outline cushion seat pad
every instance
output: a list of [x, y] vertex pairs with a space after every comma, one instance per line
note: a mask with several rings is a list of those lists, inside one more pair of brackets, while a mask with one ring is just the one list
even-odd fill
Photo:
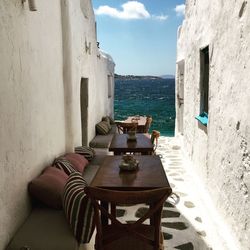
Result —
[[113, 137], [113, 134], [108, 134], [106, 135], [96, 135], [90, 143], [90, 147], [95, 148], [109, 148], [110, 145]]
[[44, 250], [53, 250], [58, 249], [62, 250], [77, 249], [78, 244], [71, 231], [67, 223], [63, 210], [57, 210], [46, 208], [34, 208], [32, 212], [28, 218], [25, 222], [20, 228], [13, 239], [10, 243], [6, 250], [13, 250], [26, 249], [23, 247], [28, 247], [27, 249]]

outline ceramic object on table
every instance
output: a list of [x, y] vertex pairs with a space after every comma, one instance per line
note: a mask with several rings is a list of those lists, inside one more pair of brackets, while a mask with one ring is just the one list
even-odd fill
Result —
[[136, 170], [138, 169], [139, 161], [134, 158], [133, 156], [129, 155], [124, 155], [120, 164], [119, 167], [121, 170], [132, 171]]

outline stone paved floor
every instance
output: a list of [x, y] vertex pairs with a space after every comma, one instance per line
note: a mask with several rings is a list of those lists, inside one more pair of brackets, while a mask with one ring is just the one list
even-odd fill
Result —
[[[169, 181], [174, 193], [165, 203], [163, 211], [162, 222], [162, 228], [164, 236], [164, 249], [170, 249], [191, 250], [195, 249], [200, 250], [205, 250], [209, 249], [218, 250], [229, 249], [224, 247], [221, 243], [215, 228], [209, 222], [211, 218], [207, 218], [206, 213], [200, 203], [199, 197], [196, 193], [196, 188], [200, 188], [195, 186], [192, 174], [190, 174], [183, 159], [180, 146], [176, 142], [176, 138], [160, 137], [159, 144], [156, 154], [160, 155]], [[134, 221], [138, 215], [142, 213], [147, 209], [146, 206], [140, 205], [129, 207], [119, 207], [117, 213], [122, 221]]]
[[[209, 200], [202, 187], [197, 181], [197, 177], [193, 173], [192, 168], [183, 158], [181, 149], [176, 138], [164, 137], [161, 136], [159, 140], [159, 145], [156, 153], [161, 156], [162, 162], [174, 194], [165, 202], [163, 211], [162, 222], [162, 229], [164, 236], [164, 249], [169, 250], [175, 249], [186, 250], [238, 250], [233, 245], [229, 238], [226, 237], [225, 228], [218, 222], [216, 222], [218, 218], [212, 212], [213, 209], [203, 200]], [[117, 215], [121, 221], [133, 221], [137, 219], [137, 216], [144, 212], [147, 208], [143, 205], [136, 205], [138, 206], [124, 207], [118, 207]], [[94, 239], [93, 238], [87, 248], [83, 248], [80, 250], [87, 250], [94, 249], [93, 244]]]

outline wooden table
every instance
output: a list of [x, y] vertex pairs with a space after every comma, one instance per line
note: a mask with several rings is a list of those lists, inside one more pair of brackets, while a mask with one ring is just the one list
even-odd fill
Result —
[[143, 190], [157, 188], [166, 187], [170, 187], [169, 183], [167, 178], [161, 161], [159, 156], [143, 156], [134, 156], [139, 162], [139, 169], [135, 171], [120, 171], [119, 165], [123, 156], [107, 156], [104, 161], [90, 185], [102, 188], [106, 188], [120, 190]]
[[134, 153], [138, 152], [144, 154], [152, 154], [154, 146], [153, 145], [150, 138], [149, 138], [148, 134], [137, 133], [136, 136], [137, 140], [135, 141], [131, 140], [127, 140], [128, 136], [127, 134], [116, 134], [114, 135], [110, 145], [109, 150], [110, 151], [114, 152], [115, 155], [119, 155], [125, 153]]
[[138, 126], [144, 126], [146, 125], [147, 117], [145, 116], [131, 116], [127, 118], [124, 122], [129, 123], [131, 123], [135, 121], [138, 123]]
[[141, 116], [131, 116], [126, 119], [127, 120], [121, 121], [116, 121], [116, 122], [118, 129], [119, 133], [126, 133], [131, 130], [135, 130], [136, 128], [137, 133], [144, 133], [145, 129], [146, 129], [147, 121], [147, 117]]
[[[95, 187], [111, 189], [123, 191], [136, 191], [167, 187], [171, 190], [171, 188], [166, 175], [161, 161], [159, 156], [134, 156], [139, 162], [139, 169], [135, 171], [120, 171], [119, 165], [122, 159], [122, 156], [107, 156], [102, 164], [99, 169], [90, 185]], [[106, 226], [108, 223], [108, 219], [104, 216], [102, 216], [102, 223]], [[115, 216], [116, 212], [116, 208], [111, 206], [111, 213]], [[102, 206], [104, 206], [108, 211], [109, 204], [101, 202]], [[161, 232], [160, 240], [161, 246], [163, 243], [163, 237]], [[150, 224], [154, 224], [154, 216], [150, 220]]]
[[145, 116], [131, 116], [129, 117], [123, 122], [127, 123], [131, 123], [136, 122], [137, 124], [137, 129], [139, 133], [140, 131], [140, 133], [145, 130], [146, 123], [147, 121], [147, 117]]

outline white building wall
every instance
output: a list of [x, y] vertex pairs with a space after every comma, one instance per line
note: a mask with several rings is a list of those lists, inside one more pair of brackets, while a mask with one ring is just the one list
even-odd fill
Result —
[[67, 91], [66, 96], [69, 106], [68, 127], [69, 125], [68, 138], [68, 149], [72, 150], [74, 146], [81, 145], [81, 127], [80, 104], [80, 86], [81, 78], [89, 78], [89, 84], [88, 123], [88, 142], [95, 136], [95, 124], [101, 120], [102, 116], [113, 114], [113, 98], [108, 98], [107, 90], [108, 86], [108, 75], [114, 75], [114, 63], [103, 57], [97, 47], [94, 15], [91, 1], [87, 0], [73, 0], [71, 1], [63, 1], [63, 10], [62, 12], [65, 16], [63, 29], [66, 35], [67, 42], [64, 51], [67, 66], [64, 73], [66, 78]]
[[[187, 0], [185, 19], [181, 28], [178, 43], [177, 62], [184, 60], [185, 64], [184, 81], [184, 132], [183, 140], [185, 149], [196, 170], [209, 190], [213, 200], [220, 213], [238, 241], [242, 249], [249, 249], [250, 235], [250, 129], [250, 87], [249, 83], [250, 73], [250, 5], [245, 1]], [[209, 74], [209, 122], [207, 128], [199, 124], [195, 117], [199, 115], [200, 105], [200, 50], [209, 44], [210, 69]], [[177, 116], [177, 125], [181, 118]], [[177, 129], [175, 134], [180, 135]], [[177, 65], [177, 76], [178, 74], [178, 63]]]
[[[88, 141], [93, 138], [95, 130], [94, 125], [103, 115], [112, 114], [113, 110], [112, 98], [107, 98], [107, 74], [113, 74], [114, 63], [109, 70], [107, 60], [102, 57], [98, 58], [99, 52], [96, 43], [94, 16], [90, 0], [51, 0], [36, 1], [37, 12], [29, 12], [28, 1], [22, 5], [22, 0], [1, 0], [0, 6], [0, 111], [0, 249], [4, 249], [14, 233], [27, 216], [30, 210], [30, 202], [27, 190], [27, 183], [39, 174], [45, 166], [51, 164], [55, 157], [68, 151], [72, 151], [74, 147], [81, 144], [80, 87], [81, 77], [89, 78], [89, 116]], [[91, 43], [91, 53], [87, 54], [85, 50], [85, 40]]]
[[80, 104], [80, 86], [81, 78], [88, 78], [89, 82], [88, 124], [88, 142], [95, 136], [95, 124], [101, 120], [102, 116], [112, 114], [113, 112], [113, 98], [108, 98], [107, 90], [108, 84], [108, 80], [107, 76], [114, 73], [114, 65], [113, 60], [111, 63], [105, 58], [101, 56], [97, 44], [95, 28], [95, 22], [93, 10], [90, 0], [73, 0], [71, 1], [63, 1], [63, 5], [62, 12], [65, 16], [63, 29], [67, 40], [64, 47], [64, 52], [66, 60], [65, 63], [67, 66], [64, 70], [67, 89], [66, 97], [68, 102], [68, 128], [69, 128], [67, 137], [68, 144], [67, 146], [68, 150], [72, 150], [74, 146], [81, 145], [81, 127]]
[[14, 232], [27, 215], [30, 207], [27, 192], [27, 183], [39, 173], [45, 165], [50, 163], [55, 155], [65, 151], [65, 126], [63, 77], [62, 42], [60, 1], [39, 1], [39, 12], [30, 12], [27, 5], [22, 6], [21, 1], [2, 0], [0, 4], [0, 91], [1, 95], [0, 102], [0, 196], [0, 250], [4, 248]]

